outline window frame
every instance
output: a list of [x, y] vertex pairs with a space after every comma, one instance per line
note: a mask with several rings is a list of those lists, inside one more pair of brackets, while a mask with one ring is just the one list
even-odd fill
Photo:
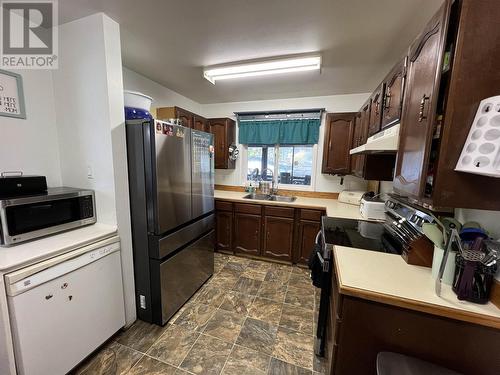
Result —
[[248, 168], [248, 147], [274, 147], [275, 159], [276, 166], [279, 166], [279, 147], [301, 147], [310, 146], [312, 149], [312, 157], [311, 180], [311, 185], [306, 185], [288, 184], [278, 183], [278, 174], [273, 172], [273, 177], [274, 185], [277, 189], [311, 191], [315, 191], [316, 180], [317, 162], [318, 144], [310, 145], [284, 145], [276, 144], [272, 145], [242, 145], [242, 153], [241, 157], [243, 166], [241, 176], [242, 185], [244, 186], [247, 180]]

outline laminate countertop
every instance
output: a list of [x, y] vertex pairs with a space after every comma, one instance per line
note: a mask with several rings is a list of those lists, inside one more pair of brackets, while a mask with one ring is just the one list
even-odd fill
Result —
[[220, 190], [215, 190], [215, 199], [217, 199], [247, 203], [253, 203], [271, 205], [275, 205], [302, 208], [325, 209], [328, 217], [335, 217], [353, 219], [364, 220], [359, 211], [359, 206], [342, 203], [335, 199], [302, 197], [298, 196], [294, 202], [281, 202], [242, 198], [249, 194], [245, 192], [240, 192]]
[[0, 247], [0, 273], [2, 273], [44, 260], [76, 249], [116, 235], [117, 231], [116, 226], [97, 223], [95, 224], [49, 236], [36, 240], [30, 241], [9, 247]]
[[450, 285], [442, 284], [442, 292], [439, 298], [435, 293], [435, 279], [431, 276], [431, 268], [408, 265], [400, 255], [377, 252], [334, 245], [335, 271], [341, 294], [352, 296], [450, 318], [469, 322], [500, 329], [500, 309], [490, 302], [484, 305], [458, 300]]

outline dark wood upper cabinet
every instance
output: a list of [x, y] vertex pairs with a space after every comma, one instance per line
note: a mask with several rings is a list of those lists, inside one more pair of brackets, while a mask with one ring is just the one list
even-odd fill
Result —
[[382, 119], [381, 128], [383, 129], [399, 122], [401, 117], [404, 93], [406, 66], [407, 57], [398, 62], [385, 79], [383, 83], [385, 86], [383, 104]]
[[384, 84], [381, 84], [375, 91], [372, 95], [371, 99], [370, 114], [368, 124], [368, 137], [373, 135], [380, 131], [382, 118], [383, 106]]
[[215, 160], [215, 169], [235, 169], [235, 161], [229, 159], [229, 146], [235, 142], [235, 133], [236, 129], [235, 121], [229, 118], [216, 118], [208, 120], [210, 131], [214, 136]]
[[156, 117], [160, 120], [166, 121], [170, 119], [178, 119], [181, 121], [181, 125], [189, 128], [193, 128], [194, 124], [194, 117], [195, 115], [191, 112], [179, 107], [175, 106], [176, 107], [161, 107], [156, 109]]
[[205, 132], [209, 132], [210, 130], [208, 124], [208, 120], [198, 115], [194, 115], [193, 118], [193, 127], [196, 131], [197, 130]]
[[264, 218], [264, 229], [263, 252], [264, 256], [288, 261], [292, 261], [293, 246], [294, 218], [266, 216]]
[[407, 83], [403, 108], [402, 123], [394, 183], [394, 188], [401, 193], [414, 197], [423, 196], [427, 175], [427, 166], [434, 127], [436, 106], [437, 102], [448, 20], [450, 12], [450, 2], [446, 1], [411, 46], [409, 52]]
[[340, 174], [342, 175], [350, 173], [351, 167], [350, 168], [351, 158], [349, 151], [352, 147], [352, 143], [354, 131], [354, 119], [355, 113], [328, 113], [326, 117], [325, 130], [325, 134], [323, 150], [322, 173], [329, 174]]
[[[352, 148], [356, 148], [361, 144], [362, 120], [362, 115], [359, 111], [355, 116], [354, 128], [353, 135], [352, 144]], [[351, 173], [352, 174], [359, 177], [362, 172], [362, 164], [364, 161], [364, 155], [354, 154], [351, 157], [350, 165]]]
[[[355, 124], [352, 147], [350, 148], [355, 148], [366, 143], [368, 136], [368, 128], [370, 115], [370, 111], [371, 99], [369, 99], [363, 106], [360, 111], [355, 117]], [[364, 178], [365, 165], [366, 155], [354, 154], [356, 155], [351, 155], [351, 166], [352, 174], [358, 177]]]
[[177, 118], [180, 119], [182, 125], [189, 128], [193, 128], [194, 124], [194, 114], [181, 108], [177, 107], [174, 108], [176, 108]]

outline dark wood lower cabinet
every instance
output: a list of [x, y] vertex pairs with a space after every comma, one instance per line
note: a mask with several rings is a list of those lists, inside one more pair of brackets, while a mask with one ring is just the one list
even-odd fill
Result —
[[216, 211], [216, 248], [220, 250], [227, 251], [232, 251], [232, 244], [231, 244], [233, 228], [233, 215], [232, 211]]
[[221, 200], [216, 200], [215, 204], [216, 210], [216, 231], [217, 235], [216, 246], [218, 250], [227, 251], [294, 263], [307, 264], [317, 234], [321, 225], [321, 216], [325, 214], [324, 210], [288, 207], [284, 205], [263, 205], [259, 203], [239, 203]]
[[265, 216], [264, 221], [264, 227], [263, 256], [274, 258], [287, 261], [292, 261], [293, 244], [294, 222], [292, 218]]
[[260, 255], [261, 231], [261, 216], [259, 215], [236, 212], [234, 215], [234, 251], [237, 253], [243, 253], [256, 255]]
[[320, 230], [322, 224], [318, 221], [304, 220], [300, 220], [299, 224], [298, 247], [298, 254], [297, 263], [302, 263], [306, 264], [308, 261], [314, 245], [316, 236]]
[[464, 374], [492, 375], [500, 373], [500, 356], [498, 356], [498, 345], [500, 341], [500, 330], [480, 325], [443, 317], [342, 294], [341, 295], [335, 281], [332, 284], [332, 290], [328, 317], [326, 354], [329, 364], [329, 373], [337, 375], [357, 374], [376, 375], [376, 355], [382, 351], [390, 351], [418, 358]]

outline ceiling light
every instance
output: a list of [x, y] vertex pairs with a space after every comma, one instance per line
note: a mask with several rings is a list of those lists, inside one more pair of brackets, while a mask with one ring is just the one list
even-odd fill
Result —
[[241, 63], [230, 65], [221, 66], [213, 68], [208, 67], [203, 70], [204, 77], [213, 84], [218, 80], [257, 76], [278, 74], [302, 71], [319, 70], [321, 67], [321, 57], [317, 55], [314, 56], [300, 57], [281, 59], [277, 59], [250, 63]]

